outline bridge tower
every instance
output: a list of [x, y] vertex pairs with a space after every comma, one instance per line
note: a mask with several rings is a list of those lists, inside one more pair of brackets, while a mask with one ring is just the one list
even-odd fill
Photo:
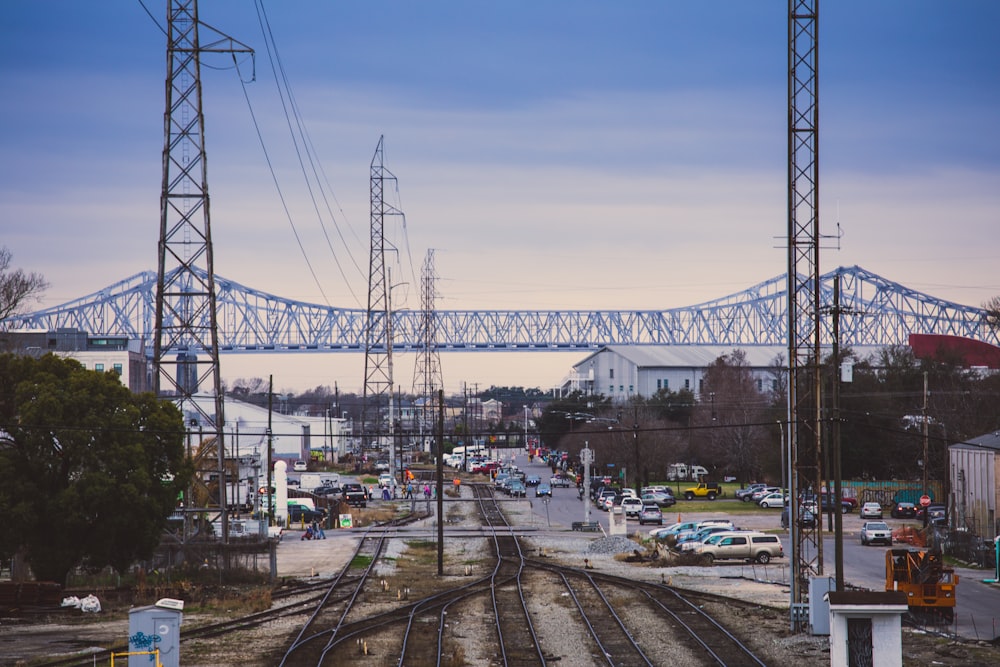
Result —
[[416, 355], [412, 394], [421, 396], [423, 400], [419, 416], [420, 421], [419, 428], [422, 443], [426, 425], [432, 425], [439, 408], [436, 404], [439, 391], [443, 389], [443, 380], [440, 362], [440, 356], [437, 346], [437, 321], [435, 309], [436, 291], [436, 275], [434, 267], [434, 249], [428, 249], [423, 263], [421, 275], [420, 345]]
[[[223, 478], [221, 474], [224, 461], [224, 414], [220, 372], [213, 254], [210, 219], [200, 73], [201, 53], [253, 53], [251, 49], [199, 23], [197, 0], [172, 0], [168, 4], [167, 31], [167, 68], [157, 280], [155, 302], [155, 331], [153, 343], [154, 390], [159, 396], [176, 400], [185, 416], [197, 414], [185, 427], [202, 434], [204, 442], [193, 453], [199, 467], [218, 473], [220, 481], [211, 493], [194, 491], [194, 498], [187, 499], [187, 510], [193, 509], [192, 503], [225, 506]], [[214, 394], [214, 409], [209, 410], [192, 399], [203, 386]], [[207, 46], [201, 44], [199, 31], [203, 28], [213, 35]], [[227, 533], [226, 512], [221, 512], [224, 540]]]
[[[385, 216], [402, 215], [400, 211], [386, 202], [383, 196], [387, 181], [393, 183], [397, 178], [384, 167], [384, 137], [380, 137], [370, 168], [370, 264], [368, 302], [365, 324], [365, 374], [362, 423], [362, 446], [366, 449], [380, 448], [385, 425], [391, 442], [394, 428], [391, 412], [393, 378], [392, 365], [392, 321], [390, 276], [385, 260], [387, 245], [384, 233]], [[390, 461], [390, 467], [394, 467], [393, 456]], [[396, 250], [389, 244], [389, 251]]]
[[822, 522], [817, 520], [812, 527], [799, 526], [799, 492], [812, 491], [819, 503], [822, 484], [821, 390], [820, 260], [818, 126], [818, 0], [789, 0], [788, 49], [788, 176], [787, 287], [788, 359], [787, 447], [790, 472], [789, 479], [791, 547], [791, 624], [793, 629], [803, 629], [807, 620], [805, 603], [810, 575], [823, 575]]

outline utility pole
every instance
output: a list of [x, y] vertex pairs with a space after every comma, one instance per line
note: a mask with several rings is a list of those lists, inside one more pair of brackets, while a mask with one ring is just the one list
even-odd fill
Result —
[[[382, 408], [391, 398], [392, 383], [391, 370], [391, 306], [389, 300], [389, 281], [385, 261], [386, 241], [384, 233], [384, 223], [386, 215], [403, 215], [400, 211], [385, 202], [383, 196], [387, 181], [395, 182], [395, 177], [384, 166], [383, 137], [380, 137], [370, 168], [370, 265], [367, 315], [365, 325], [365, 380], [363, 398], [362, 431], [363, 449], [380, 446]], [[374, 422], [374, 436], [368, 430]]]
[[795, 632], [807, 626], [807, 586], [810, 576], [823, 574], [822, 542], [818, 527], [806, 528], [799, 525], [799, 493], [811, 486], [819, 498], [822, 477], [821, 464], [820, 394], [819, 251], [819, 201], [818, 0], [788, 0], [788, 55], [787, 59], [788, 133], [787, 327], [788, 341], [788, 446], [790, 467], [794, 474], [789, 479], [791, 548], [790, 627]]
[[[215, 279], [209, 205], [205, 135], [200, 68], [202, 53], [253, 53], [252, 49], [199, 22], [197, 0], [171, 0], [168, 4], [167, 29], [167, 70], [158, 259], [153, 350], [153, 391], [161, 398], [174, 399], [187, 420], [189, 411], [199, 414], [199, 421], [215, 437], [210, 439], [218, 454], [218, 469], [205, 442], [200, 443], [198, 483], [203, 485], [205, 476], [215, 471], [219, 476], [218, 509], [221, 517], [222, 543], [228, 542], [228, 524], [224, 488], [224, 400], [220, 373]], [[203, 407], [194, 398], [201, 383], [209, 383], [214, 396], [214, 410]], [[202, 28], [212, 33], [208, 46], [201, 46], [199, 33]]]

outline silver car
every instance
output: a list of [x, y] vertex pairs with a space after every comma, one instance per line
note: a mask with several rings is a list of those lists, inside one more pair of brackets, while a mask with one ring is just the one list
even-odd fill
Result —
[[882, 521], [868, 521], [863, 524], [860, 533], [861, 544], [866, 545], [881, 542], [890, 546], [892, 545], [892, 532], [886, 523]]

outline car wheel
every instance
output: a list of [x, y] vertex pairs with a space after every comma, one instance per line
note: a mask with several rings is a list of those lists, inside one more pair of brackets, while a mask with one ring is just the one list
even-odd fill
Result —
[[713, 501], [716, 499], [716, 494], [714, 493], [709, 493], [707, 496], [708, 500]]
[[848, 514], [849, 512], [849, 508], [846, 506], [842, 506], [842, 514]]
[[685, 499], [689, 501], [694, 500], [694, 496], [693, 492], [688, 492], [686, 493], [685, 494]]
[[713, 555], [711, 553], [703, 554], [701, 558], [702, 564], [709, 566], [713, 565], [714, 559]]
[[770, 554], [766, 551], [762, 551], [756, 556], [756, 561], [761, 564], [766, 564], [770, 562], [771, 558]]

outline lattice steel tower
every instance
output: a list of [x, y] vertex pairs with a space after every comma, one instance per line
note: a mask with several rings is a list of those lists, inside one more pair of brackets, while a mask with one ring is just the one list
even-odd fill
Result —
[[[221, 470], [224, 456], [223, 432], [224, 417], [219, 358], [213, 255], [210, 221], [200, 73], [201, 53], [253, 53], [251, 49], [199, 23], [196, 0], [172, 0], [168, 5], [167, 38], [167, 72], [157, 284], [156, 289], [153, 386], [158, 395], [176, 400], [185, 414], [198, 413], [199, 431], [209, 436], [198, 457], [215, 472]], [[214, 409], [211, 413], [193, 401], [193, 396], [204, 383], [215, 393]], [[206, 46], [201, 46], [199, 28], [211, 31], [214, 39]], [[225, 485], [220, 483], [218, 492], [209, 501], [224, 505], [222, 495]], [[226, 513], [222, 511], [223, 535], [227, 534]]]
[[799, 526], [799, 493], [809, 491], [813, 493], [819, 511], [822, 474], [820, 462], [822, 449], [820, 409], [820, 323], [818, 104], [818, 0], [789, 0], [788, 96], [789, 100], [788, 133], [788, 335], [789, 363], [787, 445], [790, 470], [790, 528], [792, 537], [791, 620], [793, 628], [802, 628], [807, 621], [804, 604], [810, 575], [823, 575], [823, 561], [820, 514], [812, 527]]
[[392, 369], [391, 288], [385, 257], [387, 243], [384, 234], [384, 223], [386, 215], [402, 215], [399, 210], [385, 202], [383, 194], [387, 181], [395, 183], [396, 177], [384, 167], [384, 137], [380, 137], [370, 168], [370, 265], [367, 315], [365, 323], [365, 381], [364, 386], [362, 428], [363, 446], [367, 448], [381, 447], [384, 418], [391, 439], [393, 424], [388, 412], [391, 404], [393, 379]]
[[421, 275], [420, 346], [417, 351], [413, 381], [412, 393], [423, 398], [420, 414], [419, 432], [423, 435], [425, 425], [433, 423], [437, 410], [438, 389], [443, 389], [443, 381], [439, 351], [437, 347], [437, 321], [435, 309], [436, 291], [436, 275], [434, 267], [434, 250], [428, 248], [423, 265]]

